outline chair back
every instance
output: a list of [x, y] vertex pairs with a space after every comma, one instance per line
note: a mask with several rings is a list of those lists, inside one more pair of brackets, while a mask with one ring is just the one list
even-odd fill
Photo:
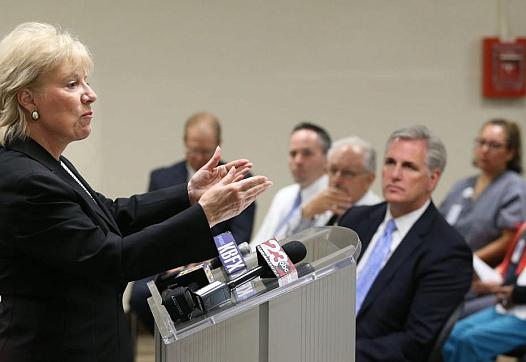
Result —
[[442, 353], [442, 348], [445, 342], [449, 336], [453, 327], [459, 318], [462, 313], [464, 306], [464, 302], [462, 302], [452, 313], [442, 328], [434, 344], [428, 359], [428, 362], [443, 362]]

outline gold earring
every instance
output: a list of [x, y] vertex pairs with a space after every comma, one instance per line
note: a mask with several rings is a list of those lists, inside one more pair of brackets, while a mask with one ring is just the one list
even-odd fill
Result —
[[36, 109], [31, 112], [31, 118], [35, 121], [39, 119], [40, 115], [38, 111], [38, 109], [37, 111]]

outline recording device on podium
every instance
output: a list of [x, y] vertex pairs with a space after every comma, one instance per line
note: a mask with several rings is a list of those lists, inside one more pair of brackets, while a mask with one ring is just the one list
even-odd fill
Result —
[[180, 286], [191, 287], [194, 289], [198, 289], [213, 282], [214, 278], [212, 273], [210, 264], [206, 263], [201, 263], [201, 264], [188, 268], [184, 269], [181, 271], [171, 271], [158, 275], [155, 279], [155, 283], [159, 291], [161, 292], [172, 286]]
[[214, 237], [219, 256], [208, 261], [193, 267], [184, 269], [183, 271], [171, 271], [158, 275], [155, 279], [156, 288], [161, 292], [171, 286], [183, 286], [188, 287], [193, 286], [194, 290], [206, 286], [214, 281], [212, 270], [222, 266], [226, 274], [232, 276], [242, 271], [246, 270], [245, 258], [251, 253], [251, 248], [247, 242], [237, 245], [231, 232], [225, 232]]
[[[361, 248], [359, 239], [355, 231], [337, 225], [312, 228], [278, 241], [287, 257], [291, 259], [298, 276], [297, 280], [281, 284], [287, 277], [275, 278], [279, 273], [294, 272], [272, 240], [248, 256], [242, 257], [249, 271], [235, 276], [228, 276], [222, 267], [211, 270], [215, 281], [193, 291], [189, 287], [179, 289], [173, 294], [164, 293], [164, 299], [153, 281], [147, 283], [152, 295], [147, 301], [154, 317], [159, 337], [156, 341], [156, 355], [160, 357], [160, 362], [217, 362], [219, 351], [222, 358], [231, 362], [256, 361], [263, 356], [269, 361], [290, 361], [299, 362], [303, 360], [345, 362], [355, 355], [355, 343], [341, 343], [356, 340], [354, 308], [349, 308], [349, 301], [355, 300], [356, 261]], [[300, 240], [308, 253], [298, 264], [285, 245], [292, 240]], [[267, 265], [266, 273], [260, 278], [254, 278], [262, 271], [253, 270], [269, 261], [275, 269]], [[237, 294], [247, 291], [240, 298]], [[321, 292], [324, 298], [318, 298]], [[181, 303], [172, 303], [173, 299]]]
[[162, 292], [162, 300], [173, 321], [179, 320], [184, 321], [191, 319], [194, 315], [204, 313], [230, 301], [232, 290], [258, 277], [264, 277], [278, 278], [278, 280], [292, 280], [298, 276], [294, 264], [306, 257], [306, 248], [300, 241], [292, 241], [282, 246], [275, 240], [268, 240], [257, 247], [256, 251], [258, 260], [258, 266], [225, 283], [218, 281], [212, 281], [204, 286], [193, 281], [190, 285], [172, 285]]

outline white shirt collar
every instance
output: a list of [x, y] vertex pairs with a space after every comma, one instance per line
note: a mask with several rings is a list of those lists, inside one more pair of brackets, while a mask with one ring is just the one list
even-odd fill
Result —
[[[399, 238], [402, 240], [411, 228], [425, 211], [429, 205], [431, 201], [429, 198], [421, 207], [406, 214], [394, 219]], [[393, 218], [390, 212], [389, 203], [388, 205], [384, 220], [382, 224], [386, 224], [387, 220]]]
[[187, 172], [187, 181], [189, 181], [195, 173], [196, 171], [190, 166], [188, 162], [185, 162], [185, 164]]
[[[384, 265], [401, 243], [411, 228], [425, 211], [432, 200], [429, 199], [419, 208], [409, 213], [394, 219], [396, 227], [392, 234], [392, 240], [388, 258], [384, 261]], [[393, 218], [388, 207], [383, 221], [378, 227], [370, 242], [358, 264], [357, 269], [357, 276], [361, 273], [369, 258], [375, 245], [380, 237], [383, 233], [388, 221]]]

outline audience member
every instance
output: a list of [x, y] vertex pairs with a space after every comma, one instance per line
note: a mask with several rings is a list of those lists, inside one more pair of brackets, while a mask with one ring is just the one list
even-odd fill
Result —
[[[206, 164], [216, 149], [221, 143], [221, 128], [219, 120], [215, 115], [205, 112], [200, 112], [190, 116], [185, 125], [183, 140], [186, 148], [186, 159], [179, 162], [169, 167], [157, 169], [151, 172], [148, 191], [153, 191], [188, 182], [197, 170]], [[212, 235], [217, 235], [227, 231], [231, 231], [237, 243], [248, 242], [252, 232], [256, 206], [254, 202], [237, 216], [218, 224], [211, 228]], [[131, 295], [130, 304], [131, 308], [136, 314], [141, 323], [153, 334], [154, 328], [154, 321], [146, 299], [151, 295], [146, 283], [154, 278], [152, 276], [134, 282]]]
[[494, 361], [498, 355], [508, 352], [518, 347], [526, 344], [526, 269], [524, 269], [524, 261], [526, 261], [526, 254], [524, 250], [521, 257], [523, 269], [518, 276], [514, 273], [516, 280], [513, 285], [504, 285], [495, 290], [498, 302], [496, 306], [488, 307], [458, 322], [453, 329], [443, 348], [443, 357], [446, 362], [459, 362]]
[[[221, 145], [221, 126], [217, 117], [211, 113], [205, 112], [200, 112], [191, 116], [185, 124], [183, 140], [186, 148], [186, 158], [171, 166], [154, 170], [151, 173], [148, 191], [152, 191], [187, 182], [193, 175], [198, 170], [208, 161], [213, 154], [217, 146]], [[251, 237], [256, 209], [255, 202], [239, 215], [215, 226], [211, 229], [213, 236], [226, 231], [231, 231], [237, 243], [248, 242]]]
[[431, 200], [431, 195], [439, 180], [446, 163], [446, 151], [441, 141], [422, 126], [414, 126], [395, 131], [388, 140], [382, 170], [382, 190], [386, 202], [373, 206], [359, 206], [350, 208], [342, 217], [339, 224], [351, 228], [357, 232], [362, 242], [362, 253], [358, 259], [356, 293], [356, 361], [424, 361], [428, 358], [433, 344], [448, 317], [461, 302], [470, 284], [472, 276], [471, 252], [464, 240], [444, 219]]
[[490, 265], [494, 266], [500, 263], [512, 238], [515, 228], [526, 219], [526, 184], [520, 175], [522, 171], [521, 154], [521, 137], [519, 128], [516, 123], [502, 119], [493, 119], [483, 125], [478, 136], [475, 140], [473, 164], [480, 170], [480, 174], [463, 179], [454, 185], [440, 207], [440, 211], [445, 216], [447, 221], [461, 233], [477, 256]]
[[[450, 224], [454, 226], [465, 238], [475, 254], [488, 264], [494, 266], [500, 263], [510, 244], [515, 228], [526, 219], [526, 185], [520, 175], [522, 168], [521, 139], [520, 130], [516, 123], [502, 119], [493, 119], [483, 125], [478, 136], [475, 140], [474, 157], [473, 164], [481, 171], [479, 175], [471, 176], [456, 183], [441, 205], [440, 210]], [[492, 292], [498, 285], [481, 281], [475, 278], [470, 291], [466, 296], [466, 301], [461, 318], [471, 314], [496, 303], [496, 297]]]
[[382, 200], [370, 190], [376, 174], [376, 152], [369, 143], [357, 137], [353, 136], [336, 141], [328, 152], [328, 164], [329, 186], [318, 194], [310, 201], [303, 205], [293, 232], [298, 232], [313, 226], [334, 225], [342, 214], [351, 206], [369, 205], [378, 204]]
[[322, 128], [312, 123], [304, 122], [294, 127], [289, 139], [289, 154], [288, 158], [289, 168], [294, 179], [295, 183], [279, 190], [275, 196], [259, 230], [250, 245], [253, 247], [271, 238], [282, 238], [291, 235], [293, 231], [292, 221], [299, 219], [302, 206], [309, 201], [328, 186], [327, 167], [327, 153], [331, 145], [330, 135]]
[[505, 257], [500, 265], [495, 268], [496, 272], [501, 276], [501, 281], [497, 281], [495, 277], [488, 280], [475, 279], [472, 284], [472, 290], [468, 293], [466, 303], [464, 307], [464, 311], [460, 318], [468, 316], [485, 308], [496, 304], [498, 300], [497, 295], [503, 285], [508, 285], [513, 284], [516, 280], [518, 275], [523, 269], [526, 264], [526, 254], [523, 254], [526, 244], [526, 223], [523, 223], [517, 230], [509, 247]]

